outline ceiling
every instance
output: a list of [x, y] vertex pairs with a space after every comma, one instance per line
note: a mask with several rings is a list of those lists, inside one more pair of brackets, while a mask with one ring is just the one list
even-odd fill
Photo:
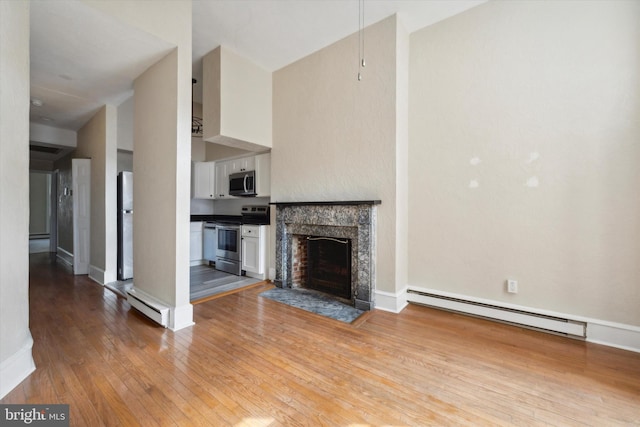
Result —
[[[30, 121], [64, 129], [78, 130], [106, 103], [117, 105], [131, 96], [134, 79], [171, 50], [172, 45], [154, 36], [127, 25], [77, 0], [31, 0], [31, 98], [41, 100], [42, 106], [31, 105]], [[193, 54], [194, 76], [199, 81], [195, 88], [194, 99], [201, 102], [201, 58], [219, 45], [223, 45], [270, 71], [283, 67], [358, 30], [359, 14], [359, 0], [193, 0]], [[364, 0], [365, 25], [371, 24], [397, 12], [409, 33], [479, 4], [486, 0]]]

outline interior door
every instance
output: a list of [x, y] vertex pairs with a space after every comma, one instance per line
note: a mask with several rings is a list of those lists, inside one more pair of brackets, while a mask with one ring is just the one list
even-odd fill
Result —
[[90, 250], [90, 183], [91, 163], [90, 159], [72, 159], [72, 193], [73, 215], [73, 269], [75, 275], [89, 274]]

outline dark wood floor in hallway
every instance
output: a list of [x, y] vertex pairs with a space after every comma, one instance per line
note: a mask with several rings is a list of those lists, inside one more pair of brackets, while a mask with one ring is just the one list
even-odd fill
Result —
[[328, 319], [258, 296], [272, 285], [263, 285], [193, 306], [196, 325], [177, 332], [160, 328], [131, 309], [126, 300], [84, 277], [74, 277], [44, 254], [36, 254], [31, 257], [30, 309], [36, 371], [0, 403], [69, 403], [72, 426], [238, 426], [323, 425], [334, 426], [521, 425], [640, 425], [640, 354], [412, 305], [398, 315], [377, 310], [356, 326]]

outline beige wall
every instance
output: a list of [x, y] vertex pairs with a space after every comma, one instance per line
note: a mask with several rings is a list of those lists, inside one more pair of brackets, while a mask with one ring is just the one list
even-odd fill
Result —
[[133, 150], [133, 130], [134, 122], [133, 111], [134, 103], [133, 96], [130, 97], [117, 106], [117, 149], [132, 152]]
[[232, 137], [239, 140], [246, 141], [266, 147], [272, 147], [272, 74], [228, 49], [221, 49], [221, 130], [221, 135]]
[[169, 327], [175, 330], [192, 324], [192, 308], [189, 302], [189, 217], [191, 141], [190, 135], [191, 111], [191, 45], [192, 13], [191, 2], [163, 0], [154, 1], [151, 8], [148, 2], [108, 2], [97, 0], [84, 0], [84, 2], [125, 22], [159, 37], [175, 46], [174, 50], [136, 79], [134, 83], [134, 190], [135, 209], [134, 222], [134, 286], [167, 303], [171, 308]]
[[357, 81], [358, 34], [354, 34], [295, 63], [276, 71], [273, 76], [273, 110], [272, 193], [271, 200], [279, 202], [298, 201], [383, 200], [378, 209], [376, 281], [378, 290], [393, 292], [405, 285], [396, 283], [396, 224], [398, 214], [396, 204], [396, 47], [396, 18], [392, 17], [366, 28], [365, 37], [368, 48], [362, 82]]
[[[640, 326], [640, 178], [638, 164], [640, 153], [640, 2], [521, 1], [517, 2], [490, 2], [411, 34], [409, 185], [409, 278], [411, 285], [632, 325]], [[519, 279], [519, 294], [506, 294], [505, 279]]]
[[225, 159], [238, 156], [255, 154], [255, 152], [248, 151], [243, 149], [236, 148], [219, 144], [206, 142], [205, 145], [205, 155], [206, 161], [213, 161], [218, 160]]
[[204, 140], [252, 151], [261, 151], [272, 146], [272, 74], [223, 46], [219, 46], [203, 57], [203, 97], [205, 101], [203, 107], [204, 131]]
[[29, 269], [28, 265], [29, 211], [29, 14], [29, 2], [0, 2], [0, 204], [0, 394], [0, 399], [35, 369], [31, 351], [33, 342], [29, 329]]
[[[190, 135], [185, 134], [187, 146], [176, 140], [178, 126], [177, 119], [178, 115], [176, 99], [178, 91], [177, 76], [178, 50], [175, 50], [136, 79], [134, 86], [135, 94], [135, 115], [136, 119], [134, 150], [136, 157], [134, 164], [134, 198], [135, 202], [134, 229], [134, 263], [135, 287], [150, 294], [174, 307], [189, 304], [189, 284], [188, 237], [190, 186]], [[183, 189], [176, 176], [179, 168], [184, 166], [178, 162], [178, 156], [183, 156], [187, 167], [180, 170], [187, 173], [187, 180]], [[186, 151], [186, 156], [179, 154], [180, 150]]]
[[117, 161], [117, 107], [110, 105], [106, 105], [93, 116], [78, 132], [78, 144], [73, 158], [91, 158], [91, 210], [90, 267], [99, 270], [90, 272], [91, 277], [101, 283], [108, 283], [116, 280], [117, 241], [116, 191]]
[[[402, 20], [397, 20], [396, 43], [396, 112], [395, 183], [396, 193], [395, 248], [395, 289], [393, 289], [396, 293], [404, 291], [408, 283], [408, 180], [408, 170], [409, 132], [408, 115], [409, 91], [409, 71], [410, 37], [403, 25]], [[396, 302], [396, 309], [400, 308], [401, 302]]]

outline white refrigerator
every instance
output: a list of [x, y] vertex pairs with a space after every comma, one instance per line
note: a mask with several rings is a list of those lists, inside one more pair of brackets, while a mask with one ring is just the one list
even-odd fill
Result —
[[133, 173], [124, 171], [118, 174], [117, 186], [118, 228], [118, 262], [117, 266], [118, 270], [118, 280], [125, 280], [133, 278], [133, 235], [132, 231], [133, 227]]

